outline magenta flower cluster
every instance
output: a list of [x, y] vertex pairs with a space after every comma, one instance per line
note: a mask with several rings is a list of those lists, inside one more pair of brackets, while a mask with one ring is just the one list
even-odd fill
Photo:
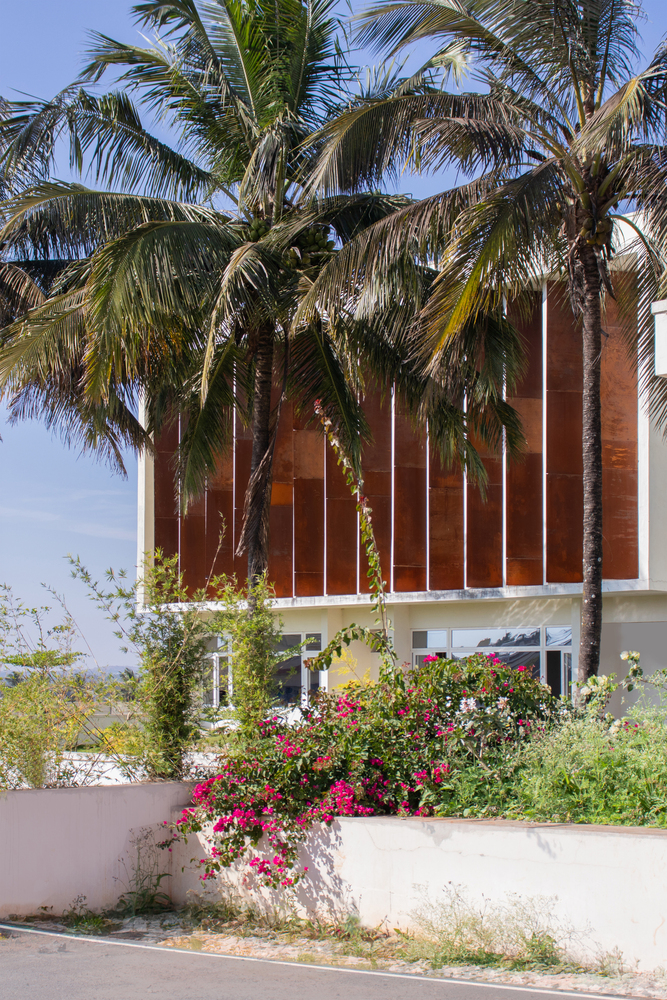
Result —
[[299, 863], [299, 848], [312, 825], [332, 822], [338, 817], [449, 815], [453, 784], [468, 761], [477, 761], [525, 737], [530, 726], [544, 718], [550, 693], [525, 670], [512, 671], [496, 657], [476, 655], [458, 662], [428, 658], [422, 667], [400, 671], [392, 681], [372, 686], [349, 686], [337, 695], [321, 695], [296, 726], [275, 715], [261, 723], [251, 754], [222, 758], [218, 773], [195, 787], [192, 805], [184, 811], [176, 826], [178, 835], [186, 838], [198, 832], [207, 842], [206, 856], [200, 859], [203, 881], [212, 878], [223, 868], [238, 862], [245, 866], [245, 877], [272, 887], [292, 887], [305, 875]]

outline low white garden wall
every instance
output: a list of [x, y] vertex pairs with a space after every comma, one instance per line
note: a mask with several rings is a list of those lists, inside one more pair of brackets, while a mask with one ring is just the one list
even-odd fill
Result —
[[[642, 828], [534, 824], [494, 821], [379, 817], [337, 819], [331, 826], [312, 830], [303, 853], [310, 877], [296, 890], [302, 913], [356, 913], [364, 925], [418, 930], [421, 912], [443, 917], [453, 892], [461, 893], [467, 907], [532, 911], [574, 958], [594, 958], [620, 949], [625, 963], [647, 969], [667, 966], [667, 831]], [[179, 900], [190, 890], [202, 892], [195, 870], [188, 868], [173, 886]], [[203, 849], [193, 840], [179, 848], [176, 862], [179, 868]], [[237, 877], [235, 889], [259, 901], [260, 895]]]
[[[12, 914], [23, 916], [37, 913], [40, 907], [52, 907], [55, 914], [63, 913], [80, 893], [86, 896], [86, 905], [92, 909], [105, 909], [114, 905], [126, 886], [127, 865], [131, 870], [132, 840], [145, 827], [155, 828], [189, 800], [191, 786], [184, 783], [166, 782], [71, 788], [0, 791], [0, 918], [7, 918]], [[167, 852], [161, 852], [166, 871], [173, 856]], [[161, 888], [170, 892], [172, 879], [163, 880]]]
[[[455, 889], [472, 907], [529, 905], [544, 916], [571, 953], [591, 956], [620, 949], [626, 962], [647, 969], [667, 966], [667, 831], [636, 828], [533, 824], [499, 821], [375, 818], [340, 818], [329, 827], [313, 828], [304, 847], [304, 862], [309, 865], [309, 879], [298, 886], [297, 902], [302, 912], [341, 916], [355, 912], [365, 925], [417, 929], [419, 909], [444, 904]], [[130, 785], [0, 792], [0, 918], [37, 913], [42, 906], [61, 914], [82, 893], [91, 909], [111, 908], [121, 894], [132, 862], [133, 841], [143, 828], [152, 827], [159, 838], [162, 821], [172, 819], [189, 802], [190, 786], [184, 783], [150, 783]], [[185, 902], [189, 892], [203, 892], [197, 870], [189, 861], [205, 852], [196, 839], [159, 854], [161, 870], [172, 873], [162, 884], [177, 904]], [[231, 874], [238, 891], [271, 904], [240, 876]]]

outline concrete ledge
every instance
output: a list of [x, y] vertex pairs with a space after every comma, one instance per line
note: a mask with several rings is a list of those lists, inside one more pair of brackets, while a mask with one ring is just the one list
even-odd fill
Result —
[[[94, 910], [112, 907], [126, 887], [121, 883], [126, 874], [123, 861], [131, 868], [132, 836], [147, 826], [157, 828], [174, 810], [188, 803], [192, 786], [186, 783], [166, 782], [71, 788], [40, 789], [0, 792], [0, 918], [8, 918], [10, 914], [23, 916], [37, 913], [41, 907], [52, 907], [56, 915], [68, 908], [79, 894], [87, 896], [86, 905]], [[164, 871], [169, 870], [172, 855], [164, 851]], [[173, 879], [169, 877], [161, 885], [168, 893]]]
[[[355, 912], [363, 924], [416, 929], [419, 908], [442, 906], [452, 888], [458, 888], [472, 906], [514, 906], [535, 901], [568, 936], [569, 953], [586, 957], [619, 949], [625, 960], [647, 970], [667, 966], [667, 831], [659, 829], [523, 823], [499, 820], [425, 819], [390, 817], [338, 818], [332, 825], [312, 828], [303, 847], [303, 862], [309, 866], [309, 879], [298, 886], [295, 903], [302, 914], [343, 915]], [[186, 783], [148, 783], [114, 786], [0, 792], [0, 918], [36, 913], [43, 906], [61, 914], [82, 893], [91, 909], [111, 908], [127, 886], [122, 883], [132, 866], [132, 837], [149, 827], [160, 837], [163, 821], [173, 819], [190, 800], [191, 786]], [[198, 866], [190, 861], [203, 857], [207, 846], [196, 837], [160, 855], [160, 870], [172, 873], [163, 884], [177, 904], [185, 902], [191, 892], [202, 893]], [[259, 905], [285, 908], [286, 898], [259, 890], [242, 870], [225, 873], [224, 884]]]
[[[376, 817], [337, 819], [331, 826], [312, 829], [302, 856], [309, 869], [309, 880], [297, 888], [297, 902], [302, 913], [356, 913], [364, 925], [416, 930], [419, 910], [445, 905], [448, 891], [458, 888], [472, 906], [509, 906], [535, 902], [550, 918], [572, 956], [587, 960], [619, 948], [626, 962], [648, 970], [667, 965], [667, 831], [651, 828], [534, 824], [508, 821]], [[195, 869], [187, 865], [202, 846], [193, 842], [179, 847], [178, 866], [185, 865], [185, 872], [177, 877], [174, 889], [181, 900], [191, 891], [202, 892]], [[281, 902], [234, 872], [229, 879], [237, 892], [262, 905], [273, 906]]]

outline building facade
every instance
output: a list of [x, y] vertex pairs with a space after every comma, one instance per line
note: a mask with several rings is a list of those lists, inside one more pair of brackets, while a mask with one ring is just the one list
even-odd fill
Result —
[[[485, 500], [458, 468], [445, 469], [426, 438], [401, 411], [389, 385], [368, 391], [363, 405], [374, 437], [363, 457], [365, 483], [389, 594], [388, 603], [399, 658], [410, 663], [432, 651], [456, 656], [472, 650], [493, 650], [510, 662], [530, 664], [556, 692], [565, 692], [576, 667], [582, 587], [582, 343], [568, 304], [556, 284], [547, 281], [536, 293], [531, 317], [521, 325], [528, 349], [528, 370], [512, 402], [521, 415], [528, 447], [522, 461], [507, 462], [504, 455], [482, 452], [488, 477]], [[663, 647], [667, 629], [667, 447], [646, 416], [613, 302], [605, 315], [602, 360], [604, 578], [603, 673], [619, 671], [619, 653], [626, 648], [640, 649], [647, 668], [664, 666]], [[285, 404], [277, 437], [270, 517], [271, 541], [269, 577], [275, 586], [287, 644], [309, 637], [311, 649], [327, 642], [344, 623], [371, 624], [365, 560], [353, 498], [317, 423], [303, 421]], [[231, 449], [201, 500], [179, 517], [172, 459], [180, 429], [175, 425], [158, 441], [156, 460], [141, 460], [139, 491], [139, 553], [159, 546], [166, 554], [178, 553], [186, 581], [192, 588], [203, 586], [211, 570], [245, 576], [245, 558], [235, 558], [252, 449], [249, 433], [238, 424]], [[378, 669], [366, 649], [354, 649], [358, 672]], [[334, 671], [319, 682], [334, 685], [342, 673]], [[226, 533], [218, 550], [222, 518]]]

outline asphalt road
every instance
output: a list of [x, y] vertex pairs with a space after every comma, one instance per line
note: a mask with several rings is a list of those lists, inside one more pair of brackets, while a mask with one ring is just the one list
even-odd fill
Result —
[[586, 994], [445, 980], [435, 981], [423, 977], [327, 968], [283, 962], [237, 958], [98, 939], [12, 929], [0, 924], [0, 1000], [145, 1000], [154, 996], [164, 1000], [493, 1000], [546, 1000], [559, 997], [585, 998]]

